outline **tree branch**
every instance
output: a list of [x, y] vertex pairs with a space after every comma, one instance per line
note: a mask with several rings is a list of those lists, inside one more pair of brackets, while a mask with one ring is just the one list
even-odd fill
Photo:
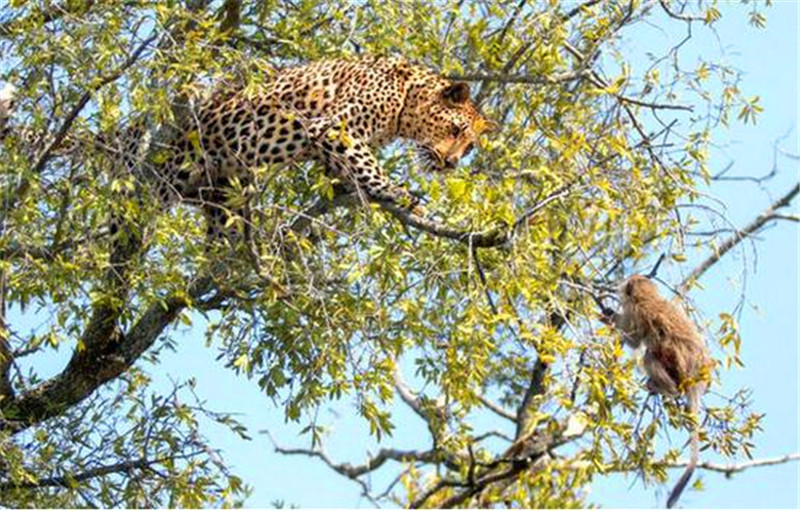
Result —
[[[776, 457], [751, 460], [737, 464], [735, 463], [721, 464], [705, 461], [699, 461], [697, 465], [698, 469], [714, 472], [721, 473], [729, 477], [737, 473], [753, 468], [765, 466], [772, 466], [800, 460], [800, 453], [792, 453], [785, 455]], [[614, 467], [607, 469], [607, 472], [623, 473], [626, 472], [641, 471], [641, 466], [634, 466]], [[681, 460], [673, 462], [661, 464], [668, 468], [684, 468], [689, 464], [689, 460]]]
[[531, 406], [533, 399], [543, 393], [543, 381], [549, 367], [550, 366], [539, 357], [534, 364], [533, 370], [531, 372], [531, 378], [522, 401], [517, 409], [515, 438], [518, 439], [523, 435], [530, 418]]
[[60, 476], [38, 479], [37, 481], [13, 482], [0, 482], [0, 491], [18, 489], [28, 489], [48, 487], [70, 487], [77, 482], [81, 482], [108, 475], [119, 473], [128, 472], [135, 469], [146, 469], [154, 465], [174, 460], [191, 458], [202, 453], [204, 451], [198, 451], [184, 455], [172, 457], [166, 457], [152, 460], [144, 459], [140, 459], [109, 465], [97, 467], [77, 474], [66, 476]]
[[480, 402], [487, 408], [499, 416], [509, 420], [516, 423], [517, 421], [517, 416], [506, 410], [500, 406], [492, 402], [482, 395], [478, 394], [477, 396]]
[[510, 242], [519, 230], [533, 217], [551, 203], [561, 199], [578, 190], [586, 188], [585, 186], [577, 186], [572, 183], [558, 188], [521, 214], [509, 229], [506, 225], [502, 225], [481, 231], [466, 231], [450, 227], [434, 220], [420, 217], [411, 212], [392, 203], [376, 201], [381, 207], [403, 223], [424, 231], [435, 236], [453, 240], [478, 248], [498, 247]]
[[[722, 473], [729, 477], [736, 473], [742, 472], [748, 469], [757, 467], [777, 465], [800, 460], [800, 453], [793, 453], [782, 456], [757, 460], [752, 460], [738, 464], [717, 464], [710, 462], [698, 462], [697, 468], [709, 471], [718, 472]], [[688, 466], [689, 461], [685, 460], [670, 464], [667, 466], [676, 468]]]
[[357, 479], [361, 476], [377, 469], [389, 461], [405, 462], [411, 460], [429, 463], [438, 462], [440, 456], [435, 450], [422, 451], [385, 448], [380, 449], [376, 455], [363, 464], [359, 465], [352, 465], [348, 463], [335, 463], [328, 457], [324, 451], [300, 448], [285, 448], [278, 445], [273, 442], [275, 452], [286, 455], [301, 455], [320, 459], [334, 471], [351, 479]]
[[36, 9], [37, 12], [29, 17], [22, 20], [14, 20], [0, 24], [0, 37], [10, 37], [18, 22], [23, 26], [28, 23], [28, 19], [35, 18], [37, 23], [44, 25], [68, 15], [76, 14], [88, 11], [94, 4], [96, 0], [84, 0], [81, 2], [73, 2], [67, 1], [60, 4], [53, 4], [41, 9]]
[[775, 202], [751, 222], [742, 229], [726, 240], [716, 249], [714, 253], [696, 267], [680, 284], [679, 289], [685, 290], [700, 278], [703, 274], [723, 257], [727, 253], [742, 241], [755, 233], [771, 220], [783, 219], [784, 215], [777, 214], [776, 210], [787, 207], [800, 191], [800, 182], [787, 193]]
[[704, 21], [704, 18], [701, 16], [694, 16], [686, 15], [672, 11], [669, 6], [668, 2], [665, 0], [659, 0], [659, 3], [663, 10], [669, 17], [683, 21], [689, 22], [694, 21]]
[[151, 36], [144, 40], [122, 64], [110, 73], [95, 80], [95, 83], [84, 93], [76, 104], [75, 104], [54, 136], [39, 156], [36, 162], [33, 166], [33, 173], [38, 174], [43, 169], [49, 158], [52, 152], [65, 138], [74, 121], [96, 92], [105, 86], [119, 79], [124, 73], [128, 69], [136, 63], [141, 55], [149, 45], [152, 42], [157, 38], [158, 33], [154, 32]]
[[679, 110], [693, 112], [695, 108], [691, 105], [650, 102], [618, 94], [614, 96], [619, 100], [623, 102], [656, 110]]
[[16, 434], [41, 421], [58, 415], [86, 398], [104, 383], [116, 378], [135, 363], [139, 356], [151, 346], [164, 330], [192, 300], [196, 300], [211, 290], [211, 278], [199, 278], [190, 288], [186, 295], [176, 295], [151, 305], [125, 334], [120, 332], [115, 324], [120, 310], [109, 306], [97, 306], [78, 344], [84, 348], [76, 349], [70, 361], [62, 372], [33, 389], [8, 402], [1, 403], [0, 407], [7, 418], [13, 419], [15, 423], [0, 425], [0, 430], [6, 429]]
[[[4, 307], [0, 307], [0, 403], [5, 400], [13, 399], [13, 389], [10, 377], [10, 371], [14, 359], [14, 355], [10, 347], [9, 340], [10, 333], [6, 324]], [[6, 290], [0, 287], [0, 293], [4, 293]], [[0, 296], [0, 302], [3, 302], [4, 297]], [[0, 419], [3, 415], [0, 411]], [[4, 305], [4, 303], [0, 303], [0, 305]]]
[[395, 204], [386, 202], [377, 202], [381, 207], [403, 223], [421, 230], [438, 237], [449, 239], [480, 248], [495, 247], [505, 244], [510, 238], [504, 226], [496, 227], [480, 231], [466, 231], [454, 228], [430, 219], [421, 217]]
[[[103, 280], [102, 291], [110, 296], [93, 303], [91, 316], [67, 365], [62, 372], [12, 400], [0, 401], [0, 411], [4, 417], [0, 422], [0, 430], [16, 434], [43, 420], [56, 416], [88, 397], [103, 384], [117, 377], [130, 367], [144, 351], [149, 348], [163, 331], [190, 302], [211, 290], [212, 280], [204, 276], [196, 279], [185, 293], [173, 295], [149, 307], [126, 334], [116, 326], [129, 294], [129, 275], [132, 263], [145, 252], [138, 230], [123, 218], [117, 217], [122, 224], [121, 229], [128, 236], [119, 236], [112, 245], [111, 264]], [[47, 160], [48, 155], [66, 134], [78, 114], [97, 90], [117, 79], [134, 64], [150, 43], [156, 39], [159, 33], [155, 32], [138, 46], [125, 62], [110, 73], [98, 79], [73, 108], [54, 137], [39, 157], [35, 169], [42, 169]], [[189, 115], [188, 107], [181, 102], [175, 102], [172, 107], [175, 124], [162, 126], [155, 140], [169, 140], [174, 134], [175, 126]], [[139, 165], [147, 165], [155, 156], [158, 144], [150, 144]], [[176, 45], [181, 36], [181, 26], [172, 34]]]
[[580, 71], [567, 72], [546, 76], [523, 75], [506, 73], [481, 73], [459, 74], [451, 74], [447, 76], [448, 79], [455, 80], [473, 82], [493, 82], [509, 84], [522, 84], [549, 85], [567, 82], [577, 80], [588, 76], [589, 71], [585, 70], [578, 70]]

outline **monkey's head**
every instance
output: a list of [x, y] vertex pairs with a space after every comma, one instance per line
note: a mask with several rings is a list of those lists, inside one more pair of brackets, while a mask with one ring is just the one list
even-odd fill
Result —
[[630, 302], [639, 302], [643, 299], [649, 298], [654, 296], [658, 296], [658, 291], [657, 287], [650, 279], [645, 276], [636, 274], [628, 278], [622, 286], [620, 294], [623, 303]]

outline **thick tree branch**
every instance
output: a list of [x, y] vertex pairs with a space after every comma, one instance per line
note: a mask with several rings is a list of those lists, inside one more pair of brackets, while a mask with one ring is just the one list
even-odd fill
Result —
[[[93, 303], [91, 315], [66, 368], [59, 374], [12, 400], [0, 402], [0, 410], [3, 416], [0, 429], [16, 434], [45, 419], [56, 416], [85, 399], [104, 383], [116, 378], [131, 366], [143, 352], [150, 347], [164, 330], [192, 300], [196, 300], [211, 290], [213, 281], [208, 277], [200, 277], [193, 281], [186, 293], [174, 295], [150, 306], [126, 334], [116, 325], [128, 300], [130, 271], [137, 258], [145, 252], [138, 228], [119, 216], [120, 231], [125, 234], [113, 242], [110, 267], [99, 290], [108, 297]], [[34, 168], [43, 168], [50, 152], [63, 139], [76, 117], [96, 91], [117, 79], [136, 62], [144, 51], [158, 36], [157, 30], [139, 45], [123, 64], [110, 73], [97, 79], [94, 84], [80, 99], [46, 148], [41, 154]], [[154, 140], [171, 140], [178, 125], [191, 114], [184, 102], [176, 101], [172, 107], [175, 124], [162, 126]], [[154, 143], [147, 146], [147, 154], [138, 162], [141, 168], [153, 161], [159, 144]], [[189, 24], [176, 27], [169, 41], [179, 44]], [[197, 0], [189, 8], [200, 9], [206, 6], [205, 0]]]
[[241, 23], [241, 0], [225, 0], [221, 8], [220, 14], [222, 18], [220, 26], [221, 31], [229, 36], [234, 37]]
[[[531, 377], [522, 400], [517, 410], [516, 429], [515, 439], [518, 440], [527, 432], [534, 399], [544, 393], [544, 379], [549, 368], [549, 364], [538, 357], [531, 372]], [[561, 329], [566, 323], [567, 319], [564, 314], [558, 311], [551, 311], [548, 315], [546, 320], [550, 327], [557, 331]]]
[[196, 300], [211, 290], [211, 278], [200, 278], [192, 285], [185, 296], [176, 295], [151, 305], [125, 334], [119, 331], [115, 324], [120, 312], [117, 308], [103, 305], [97, 306], [80, 341], [82, 348], [76, 349], [68, 365], [61, 373], [15, 399], [0, 405], [6, 418], [14, 419], [14, 424], [0, 425], [0, 429], [11, 429], [11, 433], [18, 433], [36, 423], [58, 415], [83, 400], [103, 384], [117, 377], [134, 364], [138, 357], [150, 347], [165, 329], [188, 304], [189, 299]]
[[[14, 358], [9, 342], [9, 331], [6, 324], [5, 316], [4, 303], [0, 303], [0, 402], [13, 398], [13, 389], [10, 377], [10, 371]], [[6, 292], [0, 285], [0, 293]], [[0, 297], [0, 302], [4, 302], [3, 297]], [[3, 415], [0, 411], [0, 419]]]
[[517, 410], [516, 423], [516, 433], [515, 438], [519, 439], [523, 435], [530, 418], [531, 406], [534, 398], [541, 395], [544, 391], [543, 385], [543, 381], [549, 367], [550, 366], [539, 357], [534, 364], [530, 380], [522, 400]]

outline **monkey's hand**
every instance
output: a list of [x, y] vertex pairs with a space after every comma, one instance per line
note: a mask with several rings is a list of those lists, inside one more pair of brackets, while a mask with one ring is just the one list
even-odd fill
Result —
[[610, 308], [604, 304], [601, 298], [596, 295], [592, 294], [591, 296], [601, 311], [598, 318], [601, 322], [615, 328], [618, 315], [617, 315], [616, 311]]
[[606, 307], [603, 307], [600, 314], [598, 315], [598, 319], [603, 323], [611, 327], [616, 327], [618, 314], [614, 310]]

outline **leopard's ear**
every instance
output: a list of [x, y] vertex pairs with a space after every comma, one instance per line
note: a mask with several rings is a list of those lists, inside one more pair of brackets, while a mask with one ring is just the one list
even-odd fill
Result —
[[456, 82], [447, 86], [441, 93], [441, 99], [447, 104], [454, 105], [462, 105], [469, 101], [470, 97], [470, 89], [468, 84], [464, 82]]

